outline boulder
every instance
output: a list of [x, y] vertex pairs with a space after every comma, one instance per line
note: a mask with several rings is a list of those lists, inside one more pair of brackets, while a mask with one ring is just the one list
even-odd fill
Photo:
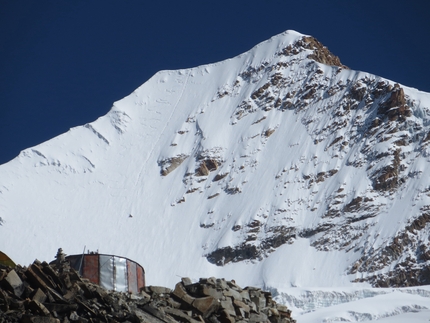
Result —
[[24, 291], [24, 287], [23, 283], [17, 274], [15, 270], [11, 270], [7, 275], [3, 281], [5, 286], [18, 297], [20, 297]]

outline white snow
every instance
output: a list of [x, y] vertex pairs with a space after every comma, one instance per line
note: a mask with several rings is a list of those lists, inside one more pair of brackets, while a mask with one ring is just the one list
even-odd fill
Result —
[[430, 313], [430, 286], [423, 286], [421, 287], [393, 289], [394, 288], [368, 289], [345, 288], [329, 289], [291, 289], [280, 293], [275, 299], [279, 302], [284, 302], [292, 311], [293, 316], [299, 323], [305, 323], [348, 322], [370, 321], [379, 322], [428, 322]]
[[[343, 150], [328, 145], [340, 136], [348, 137], [358, 129], [367, 112], [357, 108], [348, 127], [331, 130], [324, 127], [332, 121], [331, 107], [341, 99], [342, 90], [331, 97], [323, 97], [303, 111], [263, 109], [248, 101], [250, 108], [242, 109], [242, 103], [268, 82], [269, 68], [279, 62], [288, 64], [279, 71], [290, 85], [274, 95], [285, 96], [288, 92], [298, 91], [310, 77], [319, 77], [315, 82], [335, 84], [366, 78], [392, 82], [366, 73], [311, 63], [305, 51], [289, 58], [276, 53], [304, 36], [294, 31], [287, 31], [260, 44], [244, 54], [218, 63], [176, 71], [161, 71], [125, 98], [114, 103], [110, 112], [90, 124], [70, 129], [67, 133], [25, 150], [13, 160], [0, 167], [0, 248], [16, 262], [26, 266], [36, 259], [51, 261], [60, 246], [68, 254], [80, 254], [83, 249], [128, 257], [144, 265], [147, 284], [172, 287], [183, 275], [195, 279], [212, 276], [234, 279], [241, 286], [251, 285], [279, 290], [279, 300], [292, 306], [294, 316], [301, 322], [322, 322], [376, 320], [380, 322], [428, 321], [430, 304], [428, 287], [422, 287], [424, 294], [394, 290], [371, 289], [368, 285], [351, 283], [364, 274], [348, 275], [347, 270], [367, 249], [381, 247], [411, 219], [406, 214], [416, 214], [430, 199], [423, 191], [430, 186], [429, 152], [424, 151], [409, 159], [409, 169], [418, 179], [401, 190], [397, 197], [372, 194], [366, 168], [350, 165], [363, 157], [362, 145]], [[353, 230], [328, 232], [326, 238], [330, 241], [322, 252], [310, 244], [322, 237], [323, 233], [307, 238], [296, 237], [257, 260], [229, 263], [222, 267], [209, 263], [205, 256], [218, 248], [240, 245], [248, 235], [244, 230], [254, 219], [263, 224], [256, 234], [256, 244], [277, 227], [313, 228], [320, 224], [341, 225], [346, 218], [323, 219], [323, 213], [337, 199], [344, 206], [357, 196], [367, 196], [382, 205], [379, 216], [357, 223]], [[426, 128], [429, 123], [430, 94], [403, 87], [407, 95], [414, 100], [414, 120]], [[217, 161], [220, 168], [206, 176], [191, 175], [199, 165], [199, 156], [209, 156]], [[306, 308], [288, 302], [286, 294], [307, 298], [296, 293], [308, 291], [314, 298]], [[324, 292], [333, 295], [359, 295], [347, 302], [333, 301], [325, 306], [315, 304], [327, 301]], [[310, 184], [304, 178], [333, 170], [338, 172], [319, 183]], [[171, 159], [180, 156], [186, 159], [165, 177], [161, 175], [162, 168], [172, 164]], [[388, 140], [371, 147], [376, 152], [387, 150]], [[348, 250], [337, 247], [338, 240], [353, 242]], [[368, 225], [364, 235], [356, 238], [361, 226]], [[216, 174], [227, 174], [220, 181], [214, 181]], [[248, 79], [240, 74], [252, 70]], [[313, 72], [318, 68], [324, 72], [319, 76]], [[235, 231], [231, 228], [239, 225], [242, 229]]]

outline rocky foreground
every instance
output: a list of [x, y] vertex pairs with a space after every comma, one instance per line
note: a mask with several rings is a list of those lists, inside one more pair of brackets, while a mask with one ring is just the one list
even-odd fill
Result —
[[0, 322], [62, 323], [73, 322], [128, 322], [173, 323], [178, 322], [189, 323], [208, 322], [213, 323], [256, 322], [285, 323], [296, 322], [290, 317], [291, 312], [288, 308], [273, 301], [270, 293], [254, 287], [241, 288], [232, 281], [213, 278], [201, 278], [198, 283], [192, 283], [189, 278], [184, 278], [176, 284], [174, 290], [165, 287], [153, 286], [144, 287], [137, 295], [108, 291], [82, 277], [64, 263], [51, 264], [37, 261], [27, 267], [16, 266], [15, 268], [0, 265]]

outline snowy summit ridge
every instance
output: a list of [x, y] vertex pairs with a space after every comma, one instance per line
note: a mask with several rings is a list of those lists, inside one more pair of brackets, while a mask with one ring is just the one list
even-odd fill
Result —
[[212, 275], [235, 279], [239, 284], [283, 288], [294, 286], [349, 286], [355, 282], [365, 282], [377, 286], [402, 286], [430, 284], [428, 237], [430, 229], [430, 171], [428, 167], [430, 134], [430, 95], [371, 74], [348, 69], [316, 39], [290, 30], [258, 45], [246, 53], [219, 63], [173, 71], [161, 71], [124, 99], [117, 101], [107, 115], [37, 146], [22, 151], [18, 157], [0, 167], [0, 204], [1, 212], [0, 241], [3, 250], [18, 263], [27, 264], [37, 256], [50, 260], [60, 245], [68, 254], [81, 253], [83, 248], [130, 257], [144, 266], [149, 284], [173, 285], [178, 275], [198, 278]]

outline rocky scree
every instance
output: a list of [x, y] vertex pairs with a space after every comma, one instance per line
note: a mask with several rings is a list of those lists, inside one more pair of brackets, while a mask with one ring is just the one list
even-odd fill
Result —
[[165, 287], [153, 286], [144, 287], [139, 294], [131, 294], [109, 291], [81, 277], [64, 260], [52, 265], [37, 260], [28, 267], [17, 266], [13, 268], [0, 265], [0, 323], [9, 322], [54, 323], [85, 322], [126, 322], [173, 323], [177, 322], [190, 323], [204, 322], [221, 323], [249, 322], [286, 323], [296, 322], [291, 318], [291, 310], [273, 301], [270, 293], [251, 287], [241, 288], [232, 281], [213, 278], [202, 279], [197, 283], [192, 283], [189, 278], [184, 278], [176, 284], [174, 290]]

